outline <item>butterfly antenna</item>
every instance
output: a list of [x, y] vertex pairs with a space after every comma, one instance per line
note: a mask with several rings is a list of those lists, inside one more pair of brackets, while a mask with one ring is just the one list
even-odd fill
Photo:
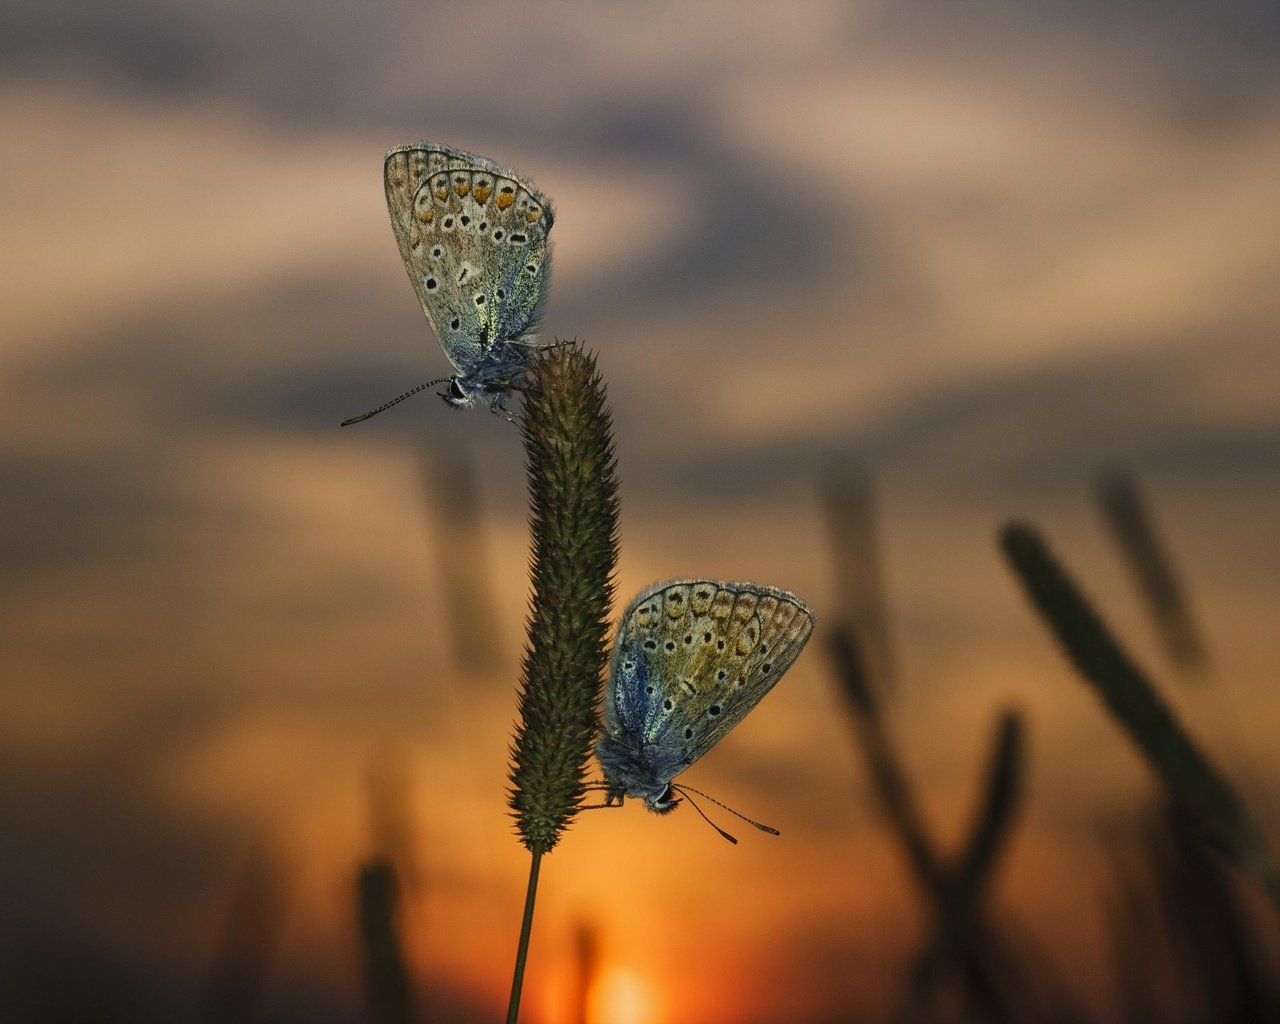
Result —
[[744, 815], [718, 800], [699, 790], [683, 785], [672, 785], [673, 789], [686, 794], [690, 792], [695, 793], [726, 810], [760, 830], [775, 836], [780, 836], [780, 832], [772, 827], [756, 821]]
[[367, 420], [426, 389], [452, 379], [448, 377], [443, 377], [419, 385], [367, 413], [343, 421], [340, 425], [344, 427], [350, 425]]
[[690, 803], [703, 819], [724, 838], [733, 844], [737, 845], [737, 839], [732, 835], [714, 823], [705, 813], [685, 790], [681, 787], [672, 786], [671, 788], [680, 791], [688, 799]]

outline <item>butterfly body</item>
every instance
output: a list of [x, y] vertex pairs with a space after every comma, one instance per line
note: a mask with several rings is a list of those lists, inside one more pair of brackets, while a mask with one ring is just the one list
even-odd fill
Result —
[[769, 586], [711, 580], [675, 580], [653, 585], [640, 593], [623, 612], [615, 642], [597, 752], [610, 804], [627, 796], [641, 798], [649, 810], [666, 814], [677, 805], [671, 781], [715, 745], [761, 701], [795, 660], [813, 632], [814, 617], [810, 608], [792, 593]]
[[384, 183], [388, 209], [400, 254], [425, 314], [455, 372], [441, 396], [451, 406], [466, 408], [480, 403], [510, 420], [504, 399], [518, 386], [536, 351], [536, 330], [547, 292], [550, 261], [548, 234], [555, 219], [549, 199], [516, 173], [480, 156], [438, 144], [425, 142], [394, 148], [384, 160]]

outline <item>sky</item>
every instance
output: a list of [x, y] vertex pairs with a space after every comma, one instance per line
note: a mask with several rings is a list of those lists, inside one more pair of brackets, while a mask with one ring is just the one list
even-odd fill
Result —
[[[400, 263], [383, 202], [382, 155], [409, 141], [445, 142], [518, 169], [555, 201], [554, 263], [541, 336], [584, 339], [607, 382], [622, 484], [620, 604], [654, 580], [705, 577], [784, 586], [816, 609], [819, 633], [773, 694], [685, 780], [783, 833], [726, 844], [687, 807], [660, 819], [638, 805], [583, 815], [544, 865], [525, 1006], [531, 1023], [564, 1020], [581, 933], [599, 950], [594, 1019], [622, 1024], [818, 1022], [883, 1012], [925, 927], [922, 904], [876, 805], [823, 648], [841, 602], [823, 486], [869, 480], [876, 543], [853, 577], [881, 581], [894, 667], [889, 722], [940, 848], [961, 839], [1001, 713], [1016, 708], [1027, 725], [1027, 785], [1017, 827], [990, 898], [1100, 1015], [1112, 1010], [1102, 905], [1113, 848], [1131, 836], [1154, 791], [1148, 772], [1034, 619], [996, 548], [1001, 523], [1026, 518], [1042, 530], [1273, 834], [1280, 819], [1277, 674], [1280, 322], [1280, 14], [1272, 4], [1005, 2], [412, 5], [12, 2], [0, 10], [0, 487], [0, 679], [0, 939], [15, 970], [0, 1004], [34, 1019], [204, 1020], [237, 892], [264, 887], [259, 1019], [365, 1020], [354, 919], [356, 866], [381, 853], [401, 869], [403, 941], [426, 1019], [493, 1020], [505, 1005], [527, 865], [504, 805], [527, 588], [527, 508], [518, 431], [484, 411], [456, 412], [428, 395], [345, 431], [336, 424], [448, 369]], [[1120, 469], [1137, 480], [1176, 563], [1208, 652], [1207, 670], [1189, 681], [1169, 662], [1098, 510], [1099, 475]]]

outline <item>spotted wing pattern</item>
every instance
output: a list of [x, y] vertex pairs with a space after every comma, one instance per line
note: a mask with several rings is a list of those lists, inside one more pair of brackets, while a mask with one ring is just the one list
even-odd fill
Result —
[[460, 379], [500, 389], [518, 377], [532, 357], [536, 324], [546, 297], [550, 258], [548, 235], [554, 219], [550, 200], [516, 174], [483, 157], [426, 142], [394, 148], [386, 157], [384, 168], [385, 191], [394, 234], [408, 273], [427, 318]]
[[646, 588], [627, 608], [621, 620], [613, 656], [611, 685], [604, 709], [605, 731], [634, 752], [634, 767], [657, 782], [670, 781], [715, 745], [761, 701], [796, 659], [812, 634], [815, 618], [810, 608], [795, 595], [777, 588], [745, 582], [729, 583], [712, 580], [677, 580]]

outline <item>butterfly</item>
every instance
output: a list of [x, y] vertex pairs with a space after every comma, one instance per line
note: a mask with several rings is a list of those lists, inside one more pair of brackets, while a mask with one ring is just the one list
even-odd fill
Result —
[[816, 620], [811, 609], [791, 592], [755, 583], [704, 579], [667, 581], [646, 587], [628, 606], [620, 619], [604, 701], [601, 737], [595, 749], [603, 771], [606, 806], [636, 796], [654, 813], [669, 813], [679, 802], [673, 780], [713, 747], [761, 701], [798, 657], [811, 635]]
[[508, 394], [517, 388], [536, 351], [536, 328], [547, 296], [550, 261], [549, 233], [555, 219], [550, 200], [515, 172], [484, 157], [434, 143], [423, 142], [394, 148], [384, 159], [384, 186], [392, 227], [402, 259], [425, 315], [456, 373], [416, 387], [371, 412], [345, 421], [344, 426], [366, 419], [427, 388], [448, 382], [440, 398], [459, 409], [481, 404], [507, 420], [515, 419], [504, 403]]

